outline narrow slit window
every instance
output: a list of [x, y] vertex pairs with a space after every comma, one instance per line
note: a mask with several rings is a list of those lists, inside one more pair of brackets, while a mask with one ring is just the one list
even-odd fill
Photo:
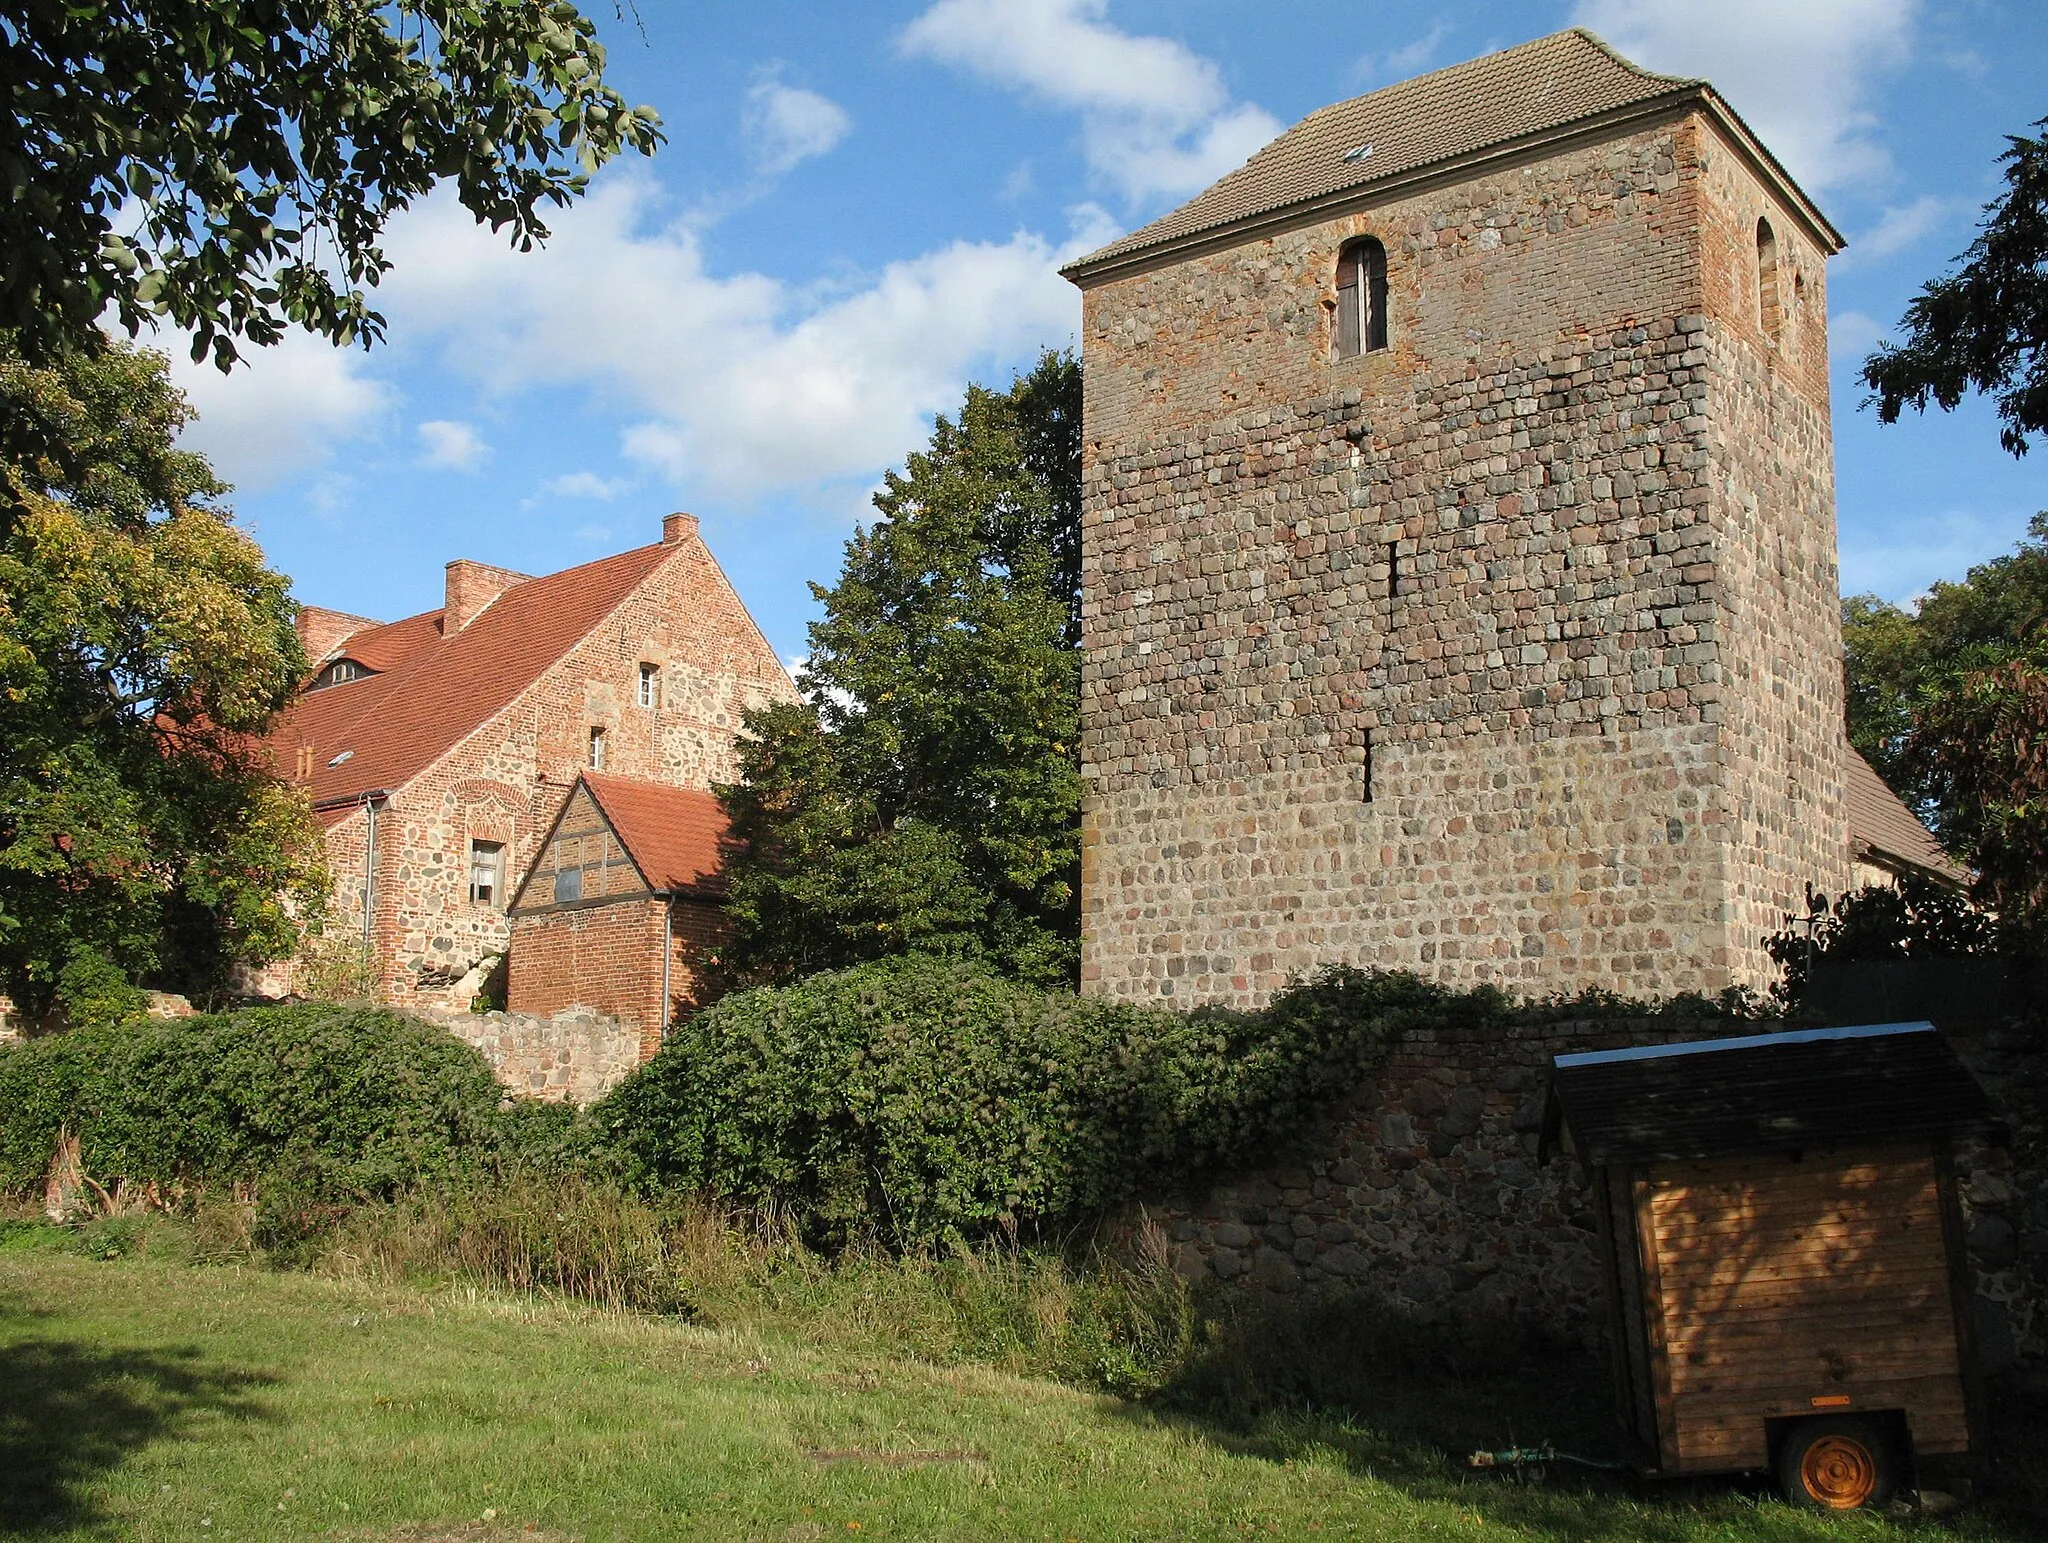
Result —
[[1348, 243], [1339, 254], [1334, 344], [1335, 357], [1343, 359], [1388, 347], [1386, 250], [1378, 239], [1367, 237]]
[[589, 729], [588, 744], [588, 766], [594, 770], [602, 770], [606, 767], [607, 745], [607, 731], [602, 727], [593, 726]]
[[1369, 804], [1374, 801], [1374, 747], [1371, 729], [1363, 730], [1362, 801]]
[[659, 705], [659, 666], [644, 662], [639, 665], [638, 682], [638, 703], [641, 707], [652, 708]]
[[1389, 599], [1395, 598], [1400, 592], [1400, 562], [1397, 542], [1388, 542], [1386, 549], [1388, 576], [1387, 594]]
[[504, 847], [502, 842], [479, 840], [470, 842], [470, 868], [469, 897], [472, 903], [495, 906], [502, 902], [503, 891]]
[[1759, 219], [1756, 230], [1757, 254], [1757, 283], [1759, 318], [1764, 332], [1774, 342], [1780, 338], [1783, 326], [1783, 308], [1781, 294], [1777, 243], [1769, 220]]

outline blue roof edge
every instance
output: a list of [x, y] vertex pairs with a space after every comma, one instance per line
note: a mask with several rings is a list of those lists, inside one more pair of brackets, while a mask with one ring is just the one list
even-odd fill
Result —
[[1553, 1066], [1560, 1069], [1697, 1054], [1826, 1041], [1888, 1037], [1905, 1034], [1938, 1032], [1930, 1021], [1919, 1021], [1793, 1031], [1688, 1042], [1663, 1046], [1644, 1046], [1605, 1051], [1571, 1053], [1553, 1057]]

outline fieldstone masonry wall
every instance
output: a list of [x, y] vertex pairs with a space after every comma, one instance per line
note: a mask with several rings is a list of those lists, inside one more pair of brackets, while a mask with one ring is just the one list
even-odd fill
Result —
[[517, 1013], [431, 1015], [433, 1020], [485, 1055], [502, 1083], [515, 1093], [550, 1101], [589, 1104], [616, 1087], [641, 1061], [642, 1039], [639, 1025], [621, 1023], [587, 1008], [575, 1007], [548, 1017]]
[[[1810, 239], [1704, 120], [1692, 116], [1088, 287], [1086, 292], [1083, 986], [1121, 996], [1257, 1004], [1291, 975], [1338, 958], [1539, 990], [1599, 985], [1646, 997], [1764, 980], [1771, 972], [1759, 942], [1809, 882], [1838, 887], [1848, 871], [1820, 255]], [[1347, 361], [1329, 357], [1337, 251], [1362, 232], [1387, 245], [1391, 347]], [[1767, 211], [1778, 233], [1789, 316], [1769, 334], [1756, 313], [1754, 224]]]
[[[1537, 1149], [1552, 1056], [1573, 1051], [1668, 1043], [1727, 1034], [1727, 1021], [1653, 1020], [1580, 1022], [1418, 1035], [1402, 1045], [1375, 1083], [1285, 1163], [1146, 1206], [1149, 1219], [1165, 1230], [1179, 1274], [1245, 1292], [1286, 1296], [1305, 1291], [1355, 1291], [1422, 1322], [1510, 1322], [1593, 1347], [1604, 1333], [1596, 1225], [1580, 1169], [1565, 1156], [1539, 1165]], [[1970, 1145], [1958, 1157], [1958, 1184], [1978, 1291], [1980, 1344], [1989, 1368], [2001, 1371], [2019, 1357], [2048, 1372], [2048, 1153], [2037, 1091], [2048, 1077], [2048, 1059], [2023, 1031], [1956, 1038], [1957, 1048], [2014, 1129], [2009, 1146]]]

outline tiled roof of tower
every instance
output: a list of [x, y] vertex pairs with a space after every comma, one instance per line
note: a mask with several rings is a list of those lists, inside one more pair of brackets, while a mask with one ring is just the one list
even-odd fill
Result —
[[[1585, 29], [1570, 29], [1402, 82], [1314, 112], [1182, 207], [1062, 269], [1076, 280], [1118, 261], [1321, 201], [1493, 151], [1504, 151], [1625, 109], [1646, 109], [1692, 96], [1708, 99], [1733, 118], [1705, 81], [1656, 74], [1634, 66]], [[1833, 231], [1774, 164], [1789, 191], [1831, 237]]]
[[585, 771], [581, 776], [631, 857], [654, 889], [721, 892], [726, 888], [722, 868], [730, 823], [718, 798], [707, 790], [683, 788]]
[[1921, 869], [1960, 885], [1968, 885], [1973, 875], [1946, 853], [1929, 830], [1894, 793], [1862, 755], [1851, 748], [1845, 783], [1845, 798], [1852, 849], [1859, 858], [1869, 855]]
[[383, 672], [301, 695], [268, 737], [279, 772], [291, 775], [300, 746], [313, 750], [313, 774], [306, 786], [317, 806], [402, 786], [512, 701], [619, 604], [677, 548], [657, 543], [512, 586], [452, 637], [440, 634], [440, 612], [424, 614], [346, 639], [340, 652]]

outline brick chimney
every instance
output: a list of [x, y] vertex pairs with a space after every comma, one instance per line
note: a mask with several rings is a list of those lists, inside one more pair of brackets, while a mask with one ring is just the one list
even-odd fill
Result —
[[532, 576], [466, 559], [456, 559], [446, 565], [445, 592], [442, 627], [444, 637], [461, 630], [505, 590], [527, 580]]
[[317, 663], [349, 636], [358, 631], [381, 624], [373, 619], [319, 607], [302, 605], [298, 611], [295, 622], [298, 638], [309, 661]]
[[697, 535], [699, 522], [698, 517], [691, 513], [677, 512], [665, 516], [663, 522], [662, 545], [673, 546]]

